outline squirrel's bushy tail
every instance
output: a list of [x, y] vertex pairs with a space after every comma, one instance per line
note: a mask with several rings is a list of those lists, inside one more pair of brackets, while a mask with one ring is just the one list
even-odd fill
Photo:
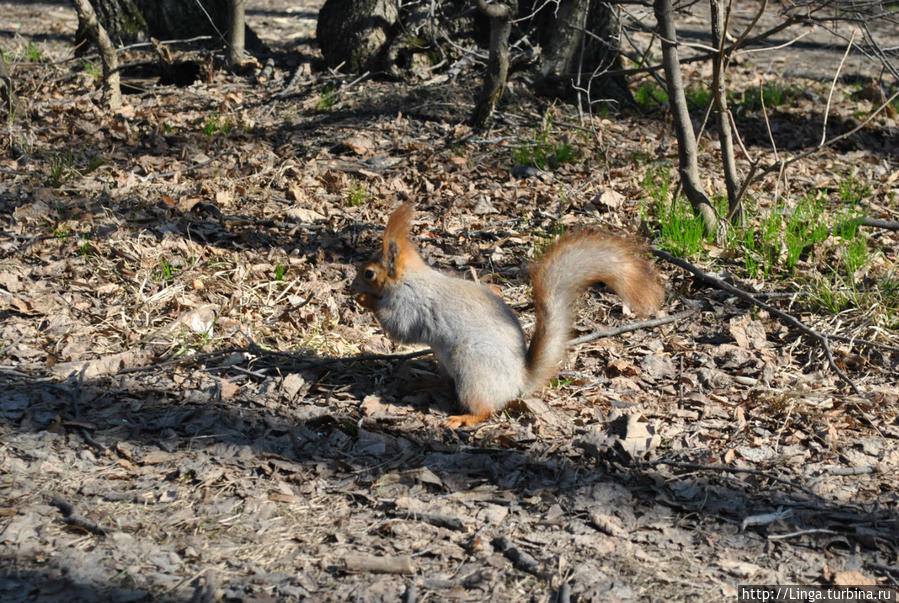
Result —
[[531, 276], [536, 316], [536, 326], [527, 354], [527, 389], [532, 390], [542, 385], [554, 375], [564, 357], [573, 321], [574, 304], [581, 292], [592, 283], [603, 282], [612, 288], [635, 313], [645, 314], [657, 308], [663, 300], [664, 290], [658, 279], [657, 273], [638, 245], [621, 238], [597, 231], [586, 230], [563, 235], [534, 269]]

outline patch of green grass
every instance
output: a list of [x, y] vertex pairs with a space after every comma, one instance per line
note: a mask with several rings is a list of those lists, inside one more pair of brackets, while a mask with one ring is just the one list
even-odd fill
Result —
[[205, 266], [212, 269], [217, 270], [227, 270], [232, 268], [233, 266], [232, 262], [226, 258], [219, 257], [215, 257], [210, 259], [205, 262]]
[[762, 99], [767, 110], [785, 104], [796, 97], [796, 91], [778, 82], [769, 82], [760, 87], [751, 87], [744, 91], [741, 96], [731, 95], [730, 102], [734, 102], [745, 111], [756, 111], [762, 109]]
[[345, 199], [345, 205], [352, 207], [357, 207], [362, 205], [370, 199], [370, 194], [361, 183], [354, 180], [350, 184], [346, 192]]
[[855, 171], [840, 179], [838, 186], [839, 197], [841, 201], [851, 203], [858, 203], [869, 197], [872, 191], [870, 185], [857, 178]]
[[55, 188], [60, 186], [66, 181], [70, 179], [75, 172], [74, 167], [76, 156], [70, 149], [63, 153], [57, 153], [49, 159], [48, 179], [51, 186]]
[[44, 54], [42, 50], [36, 46], [33, 42], [29, 42], [23, 51], [23, 55], [29, 62], [36, 63], [44, 62], [46, 59]]
[[799, 200], [794, 208], [790, 209], [782, 206], [774, 207], [762, 215], [753, 217], [747, 211], [747, 224], [735, 237], [734, 243], [742, 247], [745, 268], [751, 278], [767, 277], [782, 269], [788, 274], [792, 273], [799, 260], [815, 246], [827, 238], [829, 230], [823, 218], [823, 212], [826, 199], [822, 194], [810, 193]]
[[711, 91], [706, 87], [693, 85], [688, 87], [685, 91], [685, 96], [689, 109], [702, 110], [708, 105], [712, 98]]
[[883, 276], [877, 284], [865, 288], [861, 286], [862, 280], [859, 275], [864, 273], [871, 260], [867, 239], [859, 231], [854, 238], [842, 241], [835, 249], [836, 262], [830, 263], [821, 271], [811, 272], [804, 286], [813, 308], [830, 312], [835, 314], [853, 308], [869, 311], [885, 312], [895, 323], [899, 304], [896, 285], [891, 275]]
[[558, 377], [550, 380], [550, 389], [558, 389], [572, 384], [574, 380], [572, 377]]
[[335, 103], [336, 103], [338, 90], [334, 84], [327, 84], [321, 89], [314, 109], [318, 112], [329, 112]]
[[170, 263], [166, 258], [161, 258], [154, 272], [153, 277], [156, 282], [170, 282], [174, 277], [178, 269]]
[[[807, 193], [791, 207], [784, 203], [757, 214], [747, 207], [746, 226], [730, 240], [736, 249], [742, 250], [746, 271], [751, 278], [785, 277], [800, 284], [813, 310], [831, 313], [838, 313], [851, 309], [875, 313], [885, 317], [887, 322], [896, 323], [899, 312], [899, 295], [895, 276], [890, 273], [876, 282], [868, 273], [875, 264], [868, 239], [859, 228], [860, 219], [863, 215], [853, 200], [845, 201], [842, 210], [827, 211], [827, 190]], [[807, 256], [815, 258], [801, 269], [797, 269], [800, 260]]]
[[638, 105], [645, 110], [652, 110], [665, 105], [669, 102], [669, 96], [666, 90], [654, 82], [645, 82], [638, 87], [634, 92], [633, 96]]
[[[666, 89], [654, 82], [644, 82], [633, 93], [634, 99], [642, 109], [649, 111], [666, 106], [669, 102], [670, 98]], [[703, 110], [711, 101], [712, 97], [711, 92], [708, 88], [698, 85], [690, 85], [684, 93], [689, 109], [694, 110]]]
[[822, 219], [825, 200], [824, 195], [811, 193], [806, 195], [801, 199], [792, 213], [785, 216], [784, 233], [784, 241], [786, 248], [785, 266], [790, 272], [794, 268], [804, 251], [824, 240], [828, 235], [828, 228]]
[[215, 109], [204, 124], [201, 130], [206, 136], [211, 137], [219, 133], [226, 135], [232, 130], [234, 123], [229, 117], [223, 118], [220, 116], [218, 110]]
[[275, 267], [274, 273], [275, 281], [282, 282], [286, 273], [287, 269], [285, 265], [278, 263]]
[[514, 148], [512, 152], [513, 160], [516, 165], [531, 165], [539, 169], [554, 168], [566, 163], [574, 162], [579, 156], [576, 150], [564, 135], [560, 141], [554, 138], [552, 129], [553, 121], [552, 115], [548, 110], [544, 115], [541, 124], [534, 129], [533, 138]]
[[658, 166], [648, 171], [643, 182], [643, 188], [650, 200], [641, 207], [642, 218], [649, 222], [657, 222], [659, 229], [659, 247], [681, 257], [690, 257], [699, 254], [703, 249], [706, 242], [705, 229], [701, 217], [694, 215], [690, 206], [682, 197], [669, 200], [672, 183], [671, 175], [667, 166]]
[[847, 277], [853, 282], [855, 282], [855, 276], [858, 271], [868, 264], [869, 258], [868, 244], [865, 238], [857, 235], [845, 243], [843, 258], [843, 264], [845, 268]]
[[106, 163], [102, 157], [97, 154], [92, 154], [88, 159], [88, 161], [84, 168], [83, 173], [87, 174], [94, 171]]
[[81, 234], [80, 239], [80, 243], [78, 249], [78, 253], [86, 260], [93, 258], [99, 257], [97, 249], [92, 245], [89, 236], [86, 234]]
[[214, 330], [217, 319], [214, 319], [206, 331], [195, 331], [183, 324], [180, 325], [180, 329], [177, 338], [173, 339], [173, 348], [172, 353], [173, 357], [178, 358], [192, 352], [200, 351], [212, 342]]
[[93, 80], [96, 81], [100, 79], [102, 75], [102, 73], [100, 69], [94, 62], [85, 60], [82, 64], [83, 71]]

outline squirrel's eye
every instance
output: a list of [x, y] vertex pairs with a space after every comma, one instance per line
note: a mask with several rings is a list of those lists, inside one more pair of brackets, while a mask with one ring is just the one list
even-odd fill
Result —
[[370, 268], [366, 268], [364, 272], [364, 278], [367, 280], [373, 280], [375, 277], [375, 273], [374, 269]]

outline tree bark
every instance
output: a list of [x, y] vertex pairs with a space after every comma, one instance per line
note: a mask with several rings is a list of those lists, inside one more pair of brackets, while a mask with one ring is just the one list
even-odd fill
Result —
[[16, 113], [18, 106], [13, 84], [7, 65], [0, 53], [0, 99], [8, 111], [9, 119], [12, 120]]
[[384, 55], [390, 41], [390, 35], [399, 17], [398, 3], [393, 0], [326, 0], [319, 12], [316, 34], [326, 65], [332, 68], [340, 68], [347, 72], [353, 73], [376, 69], [380, 58]]
[[239, 68], [243, 65], [245, 41], [245, 6], [246, 0], [229, 0], [230, 17], [229, 20], [229, 33], [228, 64], [232, 69]]
[[591, 93], [623, 103], [630, 104], [633, 100], [623, 76], [601, 77], [604, 71], [621, 69], [621, 63], [617, 40], [620, 25], [617, 18], [616, 10], [611, 3], [592, 2], [588, 0], [561, 0], [555, 8], [551, 2], [535, 18], [535, 24], [540, 32], [539, 39], [544, 51], [537, 68], [538, 78], [536, 84], [537, 91], [542, 94], [572, 99], [575, 95], [574, 83], [600, 78], [600, 83], [591, 85]]
[[[228, 41], [231, 0], [203, 0], [202, 4], [193, 0], [90, 0], [99, 20], [115, 45], [120, 46], [139, 41], [145, 41], [152, 37], [160, 40], [187, 39], [205, 35], [211, 36], [216, 43], [223, 44]], [[252, 30], [245, 26], [245, 48], [251, 52], [265, 52], [265, 46]], [[79, 32], [75, 39], [83, 39], [83, 27], [79, 25]]]
[[744, 218], [740, 194], [741, 188], [737, 171], [733, 145], [730, 114], [726, 97], [726, 87], [724, 79], [728, 61], [728, 57], [725, 51], [726, 19], [719, 0], [710, 0], [712, 34], [714, 46], [719, 50], [713, 58], [713, 84], [712, 89], [716, 111], [720, 144], [726, 189], [728, 197], [728, 218], [731, 223], [742, 225]]
[[104, 98], [108, 107], [113, 110], [120, 108], [122, 104], [118, 63], [115, 49], [106, 31], [100, 23], [94, 10], [88, 0], [72, 0], [75, 9], [79, 17], [79, 21], [84, 27], [87, 34], [99, 48], [103, 68]]
[[509, 68], [510, 53], [509, 48], [509, 39], [512, 27], [512, 18], [517, 10], [517, 0], [511, 0], [507, 3], [501, 3], [487, 4], [486, 0], [477, 0], [478, 9], [490, 18], [490, 39], [488, 64], [483, 87], [472, 117], [473, 124], [479, 128], [483, 127], [492, 114], [501, 97], [506, 84]]
[[664, 72], [666, 76], [666, 83], [678, 145], [679, 164], [678, 169], [684, 191], [693, 208], [694, 212], [702, 218], [707, 234], [717, 235], [717, 217], [708, 197], [702, 190], [698, 169], [696, 140], [685, 97], [676, 44], [676, 35], [671, 0], [654, 0], [654, 6], [662, 47]]
[[[395, 77], [404, 76], [407, 71], [415, 71], [412, 62], [405, 59], [424, 45], [444, 60], [473, 42], [482, 47], [486, 45], [487, 22], [492, 21], [490, 49], [509, 48], [509, 43], [498, 43], [509, 26], [511, 41], [527, 37], [529, 47], [539, 49], [529, 73], [535, 91], [540, 94], [574, 100], [578, 93], [573, 84], [590, 81], [590, 94], [628, 104], [634, 103], [623, 75], [603, 76], [605, 71], [620, 71], [621, 63], [618, 45], [619, 23], [614, 3], [585, 0], [561, 0], [528, 2], [500, 0], [475, 0], [478, 11], [465, 10], [473, 3], [469, 0], [445, 0], [441, 2], [402, 2], [398, 10], [396, 0], [327, 0], [319, 12], [316, 34], [327, 65], [350, 72], [383, 69]], [[488, 79], [492, 84], [501, 81], [501, 65], [505, 59], [492, 49]], [[490, 19], [490, 13], [514, 5], [508, 24]], [[478, 116], [489, 113], [490, 95], [482, 98], [483, 104]], [[411, 48], [412, 52], [400, 52], [404, 44]]]

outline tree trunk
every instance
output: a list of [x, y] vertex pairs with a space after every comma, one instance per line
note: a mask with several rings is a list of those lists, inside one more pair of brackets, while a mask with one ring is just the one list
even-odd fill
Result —
[[246, 0], [229, 0], [230, 17], [229, 20], [229, 36], [228, 59], [229, 66], [233, 69], [243, 66], [245, 42], [245, 6]]
[[13, 83], [6, 62], [0, 52], [0, 99], [8, 111], [9, 119], [11, 123], [16, 113], [18, 106]]
[[80, 22], [84, 27], [87, 34], [99, 48], [103, 67], [103, 82], [105, 102], [110, 109], [114, 110], [120, 108], [122, 104], [122, 99], [119, 79], [118, 62], [115, 49], [107, 33], [98, 20], [97, 16], [88, 0], [72, 0]]
[[[474, 43], [484, 47], [489, 13], [511, 3], [505, 0], [475, 1], [489, 10], [471, 11], [471, 0], [445, 0], [441, 2], [398, 3], [394, 0], [327, 0], [318, 15], [317, 36], [327, 65], [350, 73], [382, 69], [398, 78], [414, 71], [414, 60], [397, 62], [397, 58], [423, 50], [444, 59], [450, 57], [449, 65], [457, 59], [454, 53]], [[603, 77], [602, 72], [621, 69], [618, 37], [620, 28], [614, 3], [585, 0], [563, 0], [548, 2], [541, 0], [517, 0], [518, 9], [509, 26], [512, 42], [527, 37], [529, 47], [543, 49], [533, 69], [534, 88], [538, 93], [570, 99], [577, 97], [576, 85], [589, 83], [594, 98], [606, 98], [629, 104], [634, 103], [623, 75]], [[491, 60], [497, 60], [487, 71], [497, 74], [487, 78], [497, 82], [502, 58], [494, 50], [500, 47], [491, 41]], [[494, 20], [498, 27], [490, 27], [495, 41], [506, 31]], [[409, 54], [399, 51], [404, 44], [410, 49]], [[511, 56], [510, 69], [514, 69], [515, 56]], [[489, 97], [483, 104], [485, 111], [490, 105]]]
[[509, 41], [512, 25], [512, 18], [517, 8], [517, 0], [509, 0], [508, 4], [501, 3], [487, 4], [485, 0], [477, 0], [478, 9], [490, 18], [490, 41], [488, 66], [480, 98], [475, 108], [472, 120], [474, 125], [479, 128], [483, 127], [493, 112], [502, 95], [507, 79], [510, 58]]
[[316, 34], [326, 65], [352, 73], [376, 69], [379, 59], [385, 54], [390, 41], [390, 35], [399, 15], [397, 4], [394, 0], [326, 0], [319, 12]]
[[671, 0], [654, 0], [654, 6], [662, 48], [664, 72], [678, 144], [679, 170], [681, 185], [696, 214], [702, 217], [707, 234], [717, 235], [717, 217], [709, 199], [702, 189], [698, 170], [697, 149], [696, 140], [685, 97], [677, 49], [677, 41]]
[[[139, 41], [144, 41], [151, 37], [163, 40], [192, 38], [205, 35], [213, 37], [213, 44], [222, 45], [226, 43], [229, 30], [230, 0], [202, 0], [202, 4], [194, 0], [90, 0], [100, 22], [116, 47]], [[266, 48], [253, 31], [245, 27], [246, 48], [252, 52], [263, 52]], [[76, 40], [84, 40], [84, 25], [80, 24]]]
[[717, 116], [719, 137], [729, 209], [728, 218], [731, 223], [742, 225], [744, 220], [742, 205], [740, 197], [740, 185], [736, 165], [731, 127], [731, 120], [726, 95], [726, 87], [724, 79], [727, 66], [728, 58], [724, 51], [726, 31], [726, 19], [719, 0], [710, 0], [711, 18], [713, 42], [718, 51], [713, 58], [713, 85], [712, 89]]
[[[556, 8], [552, 2], [537, 14], [534, 20], [539, 32], [539, 39], [544, 51], [537, 68], [538, 78], [536, 84], [537, 91], [542, 94], [572, 99], [576, 96], [575, 85], [586, 86], [586, 82], [597, 79], [591, 87], [591, 95], [629, 104], [633, 101], [623, 76], [601, 77], [604, 71], [622, 69], [618, 44], [620, 25], [615, 8], [609, 3], [586, 0], [561, 0]], [[531, 6], [525, 6], [522, 11], [532, 10]]]

